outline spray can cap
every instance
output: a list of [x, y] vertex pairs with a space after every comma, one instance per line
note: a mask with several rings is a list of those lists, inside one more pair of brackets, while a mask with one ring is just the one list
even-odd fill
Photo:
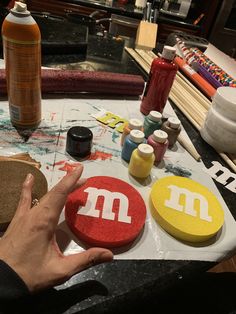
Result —
[[133, 118], [131, 120], [130, 118], [128, 125], [129, 129], [134, 130], [132, 129], [141, 130], [143, 126], [142, 120], [141, 122], [139, 119]]
[[148, 144], [140, 144], [138, 147], [138, 151], [139, 155], [145, 157], [149, 157], [153, 154], [154, 150], [152, 146]]
[[11, 9], [12, 14], [13, 13], [22, 14], [26, 15], [25, 14], [29, 15], [30, 13], [27, 9], [27, 5], [25, 3], [18, 1], [16, 1], [14, 5], [13, 9]]
[[159, 112], [157, 111], [150, 111], [149, 115], [148, 116], [152, 121], [159, 122], [161, 120], [162, 116], [163, 115]]
[[168, 123], [170, 127], [174, 129], [178, 129], [181, 123], [179, 119], [175, 117], [169, 117], [168, 119]]
[[155, 141], [161, 143], [165, 143], [168, 137], [168, 135], [165, 131], [159, 130], [155, 130], [153, 134], [153, 137]]
[[133, 142], [138, 143], [142, 143], [144, 139], [144, 135], [145, 136], [143, 132], [139, 130], [134, 130], [136, 129], [132, 130], [131, 131], [129, 135], [130, 135], [130, 138]]
[[176, 48], [169, 46], [165, 45], [167, 46], [164, 46], [162, 53], [162, 58], [170, 60], [173, 60], [176, 54]]

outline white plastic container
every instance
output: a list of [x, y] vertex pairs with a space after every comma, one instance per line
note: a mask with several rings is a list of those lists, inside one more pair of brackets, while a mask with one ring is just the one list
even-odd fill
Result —
[[204, 140], [218, 151], [228, 153], [236, 153], [236, 88], [230, 87], [221, 87], [217, 89], [217, 90], [215, 95], [213, 99], [212, 105], [207, 114], [204, 125], [200, 132], [201, 135]]

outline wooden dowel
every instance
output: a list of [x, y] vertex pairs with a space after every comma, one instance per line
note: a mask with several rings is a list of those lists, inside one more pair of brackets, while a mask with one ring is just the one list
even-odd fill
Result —
[[180, 101], [182, 106], [188, 112], [199, 125], [202, 125], [205, 119], [205, 115], [199, 111], [193, 106], [195, 105], [190, 103], [192, 102], [190, 100], [186, 105], [186, 101], [185, 98], [179, 91], [174, 88], [173, 87], [169, 96], [171, 96], [172, 93], [176, 94], [174, 95], [179, 99], [179, 103]]
[[218, 153], [221, 157], [228, 165], [236, 174], [236, 166], [234, 162], [224, 153], [222, 153], [218, 152]]
[[172, 93], [170, 96], [170, 98], [181, 111], [186, 117], [190, 122], [191, 123], [192, 123], [195, 128], [199, 131], [201, 127], [194, 119], [185, 109], [185, 108], [182, 107], [182, 104], [176, 96], [176, 95]]
[[182, 133], [183, 132], [181, 132], [178, 137], [177, 139], [180, 144], [185, 148], [196, 161], [200, 161], [201, 159], [201, 157], [190, 140], [189, 141], [185, 139], [185, 138]]
[[182, 79], [183, 78], [179, 75], [180, 73], [181, 72], [177, 72], [176, 79], [182, 87], [190, 93], [202, 106], [203, 107], [208, 111], [211, 105], [211, 102], [210, 102], [199, 95], [199, 93], [196, 93], [195, 90], [190, 85], [186, 83], [186, 81]]
[[150, 67], [132, 48], [125, 47], [125, 49], [135, 60], [143, 69], [146, 73], [149, 73], [150, 69]]

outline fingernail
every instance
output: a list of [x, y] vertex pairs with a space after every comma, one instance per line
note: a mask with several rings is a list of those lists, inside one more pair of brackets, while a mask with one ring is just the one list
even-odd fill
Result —
[[101, 259], [104, 261], [111, 261], [113, 258], [113, 253], [111, 251], [107, 250], [108, 251], [104, 251], [101, 255]]

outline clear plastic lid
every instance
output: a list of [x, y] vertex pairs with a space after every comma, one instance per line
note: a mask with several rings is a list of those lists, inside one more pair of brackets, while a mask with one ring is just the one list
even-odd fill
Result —
[[168, 135], [165, 131], [159, 130], [155, 130], [153, 134], [153, 137], [155, 141], [161, 143], [165, 143], [168, 137]]
[[157, 122], [161, 121], [162, 117], [162, 114], [160, 112], [156, 111], [150, 111], [149, 115], [148, 113], [148, 118], [153, 121]]
[[139, 130], [131, 130], [130, 134], [129, 135], [131, 140], [136, 143], [142, 143], [144, 139], [145, 136], [143, 132]]
[[141, 130], [143, 126], [143, 124], [141, 120], [135, 118], [131, 118], [133, 119], [130, 119], [128, 125], [129, 129], [133, 130], [134, 129]]
[[169, 117], [168, 119], [168, 123], [170, 127], [174, 129], [178, 129], [181, 123], [179, 119], [175, 117]]
[[170, 60], [173, 60], [176, 54], [176, 48], [169, 46], [165, 45], [167, 46], [164, 46], [162, 53], [162, 58]]
[[138, 154], [141, 156], [145, 157], [149, 157], [153, 154], [154, 150], [152, 146], [148, 144], [140, 144], [138, 147]]

